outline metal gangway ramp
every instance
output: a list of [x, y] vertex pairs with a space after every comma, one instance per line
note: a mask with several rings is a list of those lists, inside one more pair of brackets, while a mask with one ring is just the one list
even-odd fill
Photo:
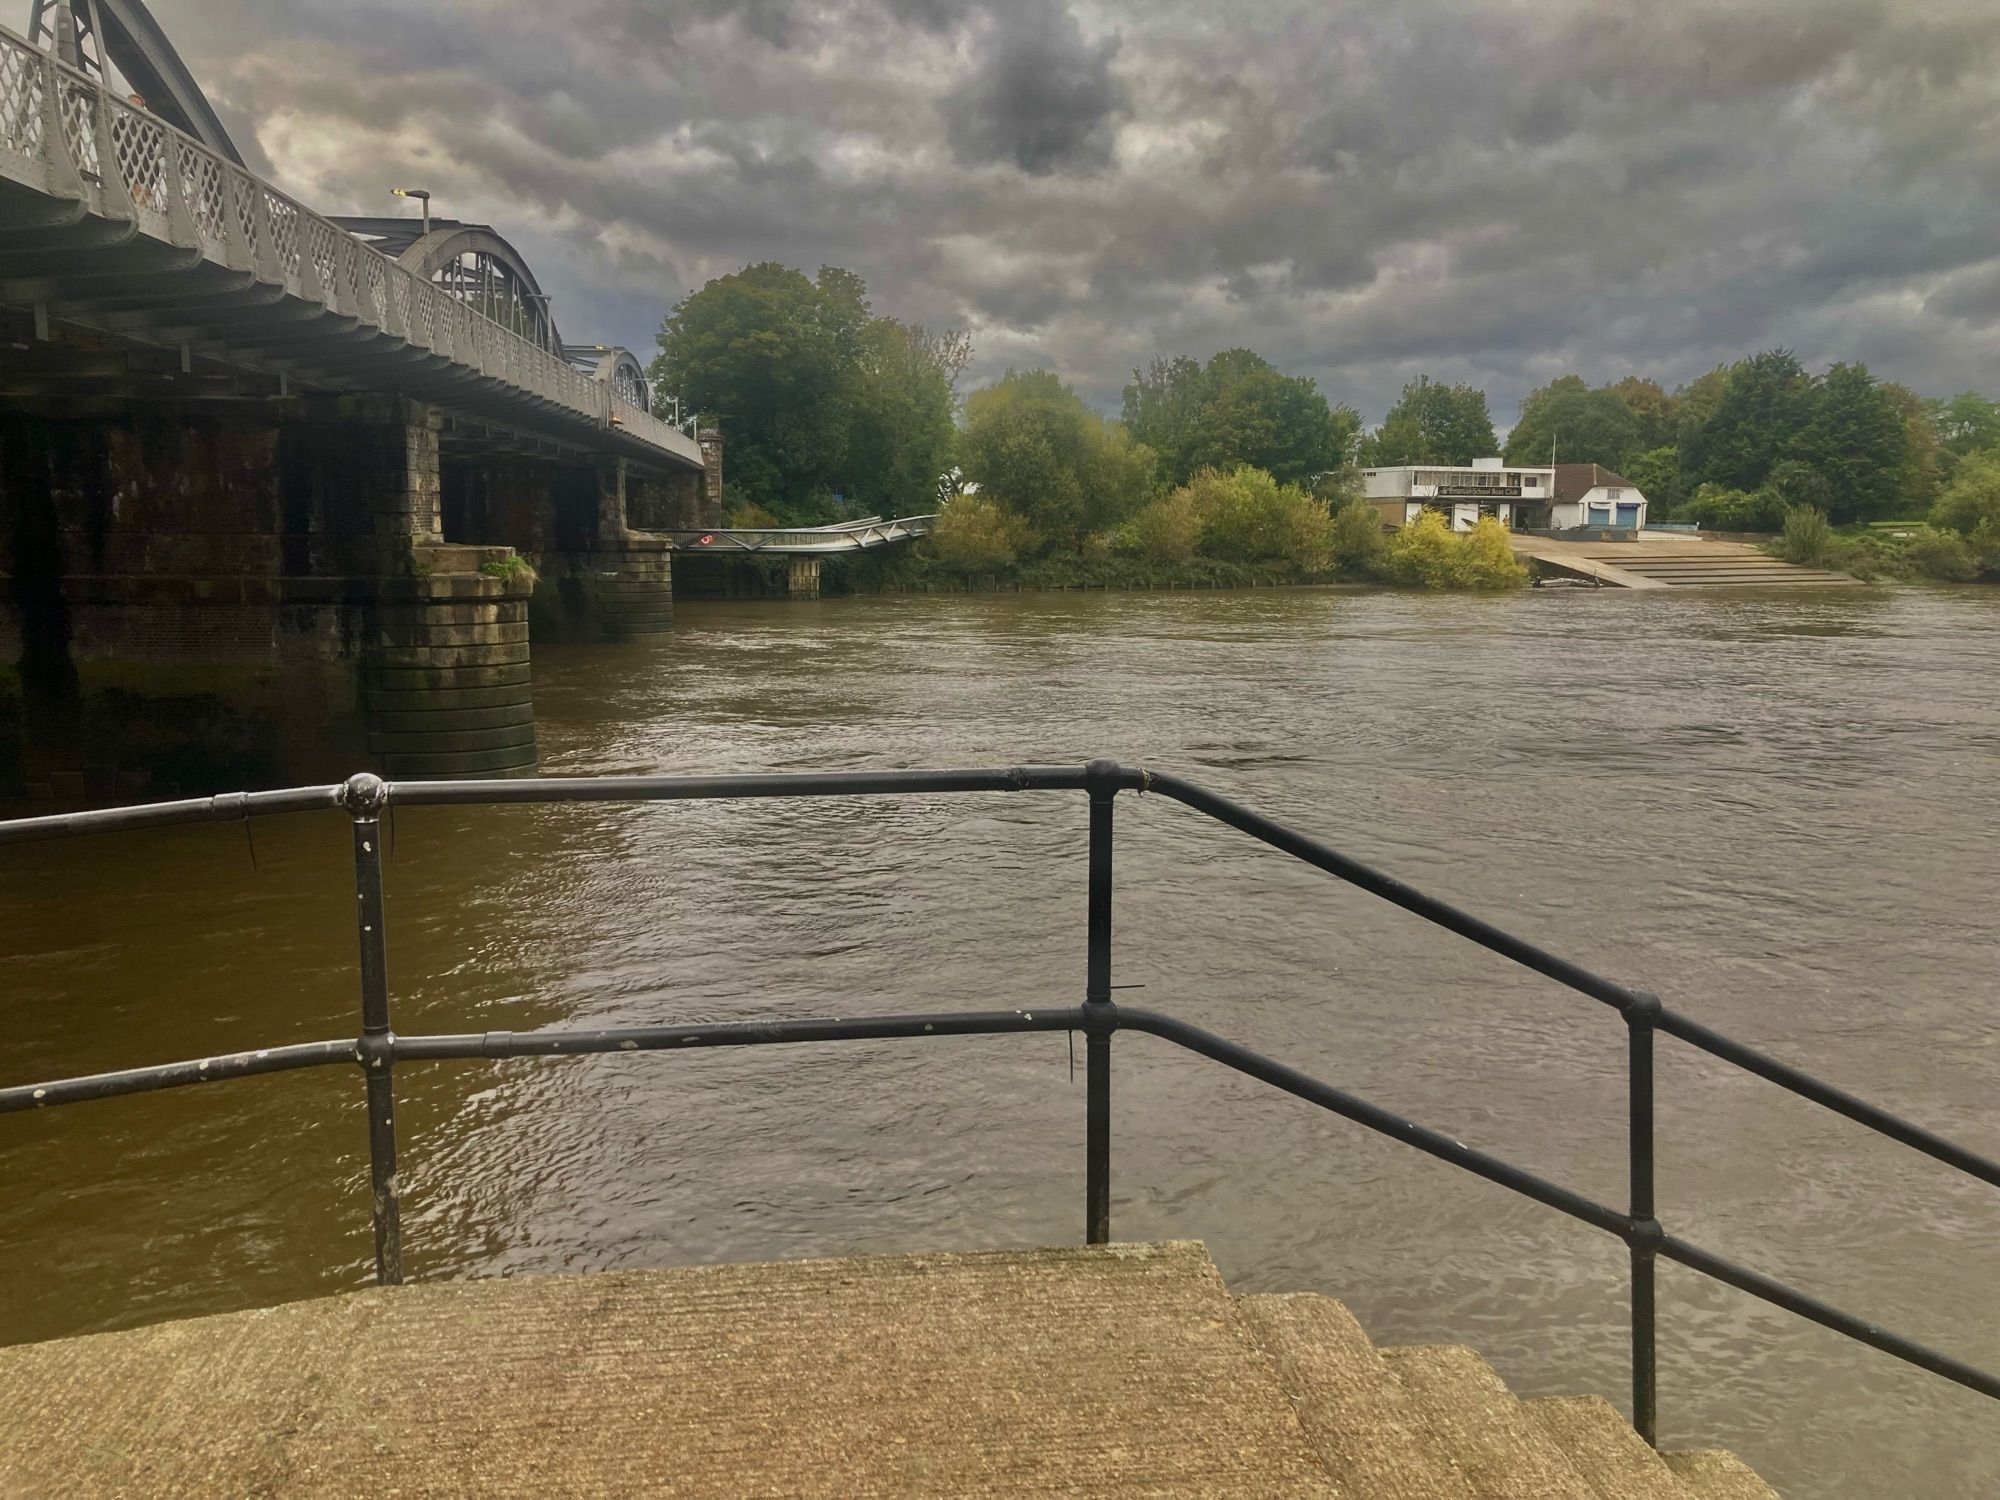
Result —
[[677, 550], [723, 554], [738, 553], [814, 557], [868, 550], [929, 535], [938, 519], [934, 513], [887, 520], [877, 516], [818, 527], [796, 528], [742, 528], [680, 529], [656, 533], [668, 537]]

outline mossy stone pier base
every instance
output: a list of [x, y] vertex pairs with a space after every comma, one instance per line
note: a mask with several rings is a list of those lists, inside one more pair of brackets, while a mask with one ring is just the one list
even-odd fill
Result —
[[368, 643], [363, 659], [369, 759], [387, 777], [463, 777], [530, 772], [536, 761], [528, 614], [528, 589], [524, 578], [475, 573], [384, 581], [368, 613]]
[[533, 636], [538, 639], [585, 640], [623, 640], [667, 631], [673, 622], [672, 548], [665, 538], [633, 533], [592, 549], [543, 554], [532, 605]]

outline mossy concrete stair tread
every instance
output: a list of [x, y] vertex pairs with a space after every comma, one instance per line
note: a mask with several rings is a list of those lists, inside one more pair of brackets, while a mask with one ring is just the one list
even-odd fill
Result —
[[1718, 1449], [1662, 1454], [1664, 1461], [1679, 1481], [1688, 1500], [1779, 1500], [1777, 1493], [1735, 1455]]
[[1200, 1245], [913, 1256], [411, 1285], [0, 1351], [0, 1471], [28, 1494], [874, 1495], [1063, 1494], [1210, 1496], [1335, 1496], [1265, 1356], [1248, 1334]]
[[1535, 1398], [1522, 1402], [1523, 1409], [1554, 1441], [1595, 1494], [1606, 1500], [1686, 1500], [1688, 1493], [1658, 1452], [1652, 1449], [1612, 1405], [1600, 1396]]
[[1475, 1491], [1452, 1461], [1428, 1445], [1412, 1403], [1350, 1311], [1336, 1299], [1318, 1294], [1267, 1294], [1241, 1297], [1238, 1304], [1242, 1315], [1271, 1358], [1307, 1436], [1342, 1494], [1377, 1500], [1472, 1500]]

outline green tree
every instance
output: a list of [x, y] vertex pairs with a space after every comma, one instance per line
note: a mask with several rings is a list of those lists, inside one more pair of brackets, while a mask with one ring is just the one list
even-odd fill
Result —
[[1775, 462], [1791, 453], [1796, 438], [1812, 417], [1813, 382], [1792, 352], [1783, 348], [1758, 353], [1730, 368], [1713, 412], [1682, 440], [1682, 471], [1691, 485], [1716, 484], [1745, 492], [1761, 487]]
[[1279, 484], [1269, 472], [1244, 464], [1228, 472], [1212, 469], [1199, 470], [1180, 492], [1187, 493], [1202, 524], [1201, 552], [1208, 557], [1245, 562], [1284, 560], [1312, 573], [1331, 566], [1330, 516], [1327, 505], [1295, 485]]
[[1312, 378], [1284, 374], [1251, 349], [1229, 349], [1214, 355], [1205, 367], [1189, 357], [1161, 358], [1138, 370], [1124, 392], [1124, 421], [1134, 438], [1159, 454], [1161, 479], [1168, 484], [1183, 484], [1198, 468], [1249, 464], [1271, 473], [1280, 483], [1303, 483], [1349, 463], [1360, 419], [1350, 408], [1330, 406]]
[[1955, 458], [2000, 445], [2000, 403], [1972, 390], [1948, 398], [1934, 399], [1929, 404], [1933, 425], [1942, 447]]
[[1776, 533], [1783, 525], [1785, 504], [1769, 486], [1746, 492], [1711, 483], [1700, 486], [1679, 508], [1676, 515], [1681, 519], [1694, 521], [1708, 529], [1727, 532]]
[[1791, 508], [1808, 508], [1821, 512], [1823, 521], [1832, 502], [1832, 489], [1825, 476], [1814, 465], [1799, 459], [1786, 459], [1774, 464], [1765, 487], [1774, 494], [1781, 505]]
[[1380, 427], [1364, 442], [1361, 463], [1370, 467], [1425, 463], [1465, 463], [1476, 457], [1496, 454], [1498, 446], [1483, 390], [1469, 385], [1446, 385], [1421, 375], [1403, 387], [1399, 400], [1389, 411]]
[[1825, 480], [1825, 510], [1834, 524], [1895, 514], [1904, 505], [1900, 487], [1907, 479], [1909, 440], [1902, 414], [1863, 364], [1834, 363], [1810, 389], [1807, 421], [1782, 451], [1812, 466]]
[[1902, 383], [1882, 381], [1879, 387], [1898, 412], [1903, 422], [1907, 441], [1907, 459], [1899, 487], [1903, 502], [1895, 514], [1903, 516], [1922, 515], [1934, 503], [1945, 475], [1947, 455], [1936, 426], [1933, 402], [1922, 398]]
[[1156, 452], [1163, 481], [1181, 485], [1196, 467], [1192, 456], [1203, 446], [1203, 408], [1207, 398], [1207, 376], [1200, 361], [1186, 356], [1156, 357], [1148, 365], [1134, 369], [1132, 382], [1124, 388], [1122, 418], [1129, 432]]
[[1927, 401], [1926, 407], [1939, 447], [1936, 457], [1938, 486], [1942, 486], [1951, 479], [1958, 463], [1964, 456], [2000, 446], [2000, 404], [1977, 392], [1965, 391], [1951, 397]]
[[940, 334], [887, 318], [876, 318], [865, 326], [839, 395], [849, 423], [838, 488], [867, 510], [902, 516], [928, 510], [936, 504], [938, 478], [952, 466], [956, 437], [956, 381], [970, 356], [969, 339], [955, 331]]
[[1010, 509], [981, 495], [958, 493], [942, 505], [929, 542], [930, 551], [946, 566], [967, 575], [1001, 570], [1012, 566], [1022, 554], [1033, 551], [1035, 539], [1027, 523]]
[[684, 403], [721, 418], [729, 435], [731, 489], [788, 521], [802, 518], [828, 492], [844, 452], [846, 427], [836, 399], [844, 378], [845, 330], [837, 326], [826, 291], [795, 269], [768, 261], [711, 281], [676, 304], [659, 333], [660, 353], [651, 370], [656, 390], [676, 392]]
[[731, 504], [757, 505], [786, 524], [831, 519], [834, 493], [846, 493], [868, 508], [929, 508], [937, 474], [950, 464], [954, 382], [968, 352], [961, 335], [930, 335], [872, 313], [861, 278], [839, 267], [823, 267], [815, 278], [770, 261], [713, 280], [682, 298], [664, 320], [651, 372], [657, 389], [721, 419], [729, 435]]
[[1964, 554], [1980, 576], [2000, 578], [2000, 448], [1971, 453], [1962, 458], [1932, 511], [1931, 526], [1964, 539]]
[[1632, 374], [1605, 388], [1625, 404], [1638, 426], [1637, 450], [1646, 451], [1674, 443], [1678, 435], [1681, 401], [1654, 381]]
[[1595, 462], [1618, 471], [1640, 449], [1641, 424], [1624, 401], [1609, 388], [1590, 390], [1578, 376], [1566, 376], [1530, 394], [1522, 406], [1519, 418], [1509, 435], [1505, 455], [1509, 464], [1547, 464], [1553, 451], [1555, 463]]
[[1674, 440], [1685, 456], [1695, 437], [1720, 407], [1730, 372], [1730, 366], [1718, 366], [1678, 389], [1673, 398], [1676, 405], [1676, 423]]
[[1203, 528], [1193, 492], [1188, 486], [1180, 486], [1150, 501], [1139, 509], [1122, 530], [1119, 543], [1123, 549], [1155, 564], [1181, 564], [1192, 560], [1199, 552]]
[[1648, 499], [1651, 515], [1663, 519], [1672, 516], [1685, 499], [1687, 492], [1681, 476], [1679, 450], [1671, 445], [1662, 445], [1634, 455], [1619, 471]]
[[1077, 548], [1088, 534], [1111, 529], [1143, 503], [1152, 487], [1154, 456], [1150, 449], [1133, 441], [1122, 425], [1101, 417], [1052, 371], [1009, 371], [998, 383], [968, 396], [959, 447], [961, 466], [981, 495], [1008, 505], [1048, 541]]
[[1378, 577], [1384, 566], [1388, 544], [1385, 527], [1378, 513], [1357, 495], [1348, 495], [1334, 505], [1331, 515], [1330, 538], [1335, 566], [1348, 578]]

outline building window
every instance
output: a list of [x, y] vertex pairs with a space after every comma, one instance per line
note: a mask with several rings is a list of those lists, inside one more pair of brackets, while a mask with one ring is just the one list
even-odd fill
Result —
[[1614, 501], [1620, 499], [1622, 495], [1622, 490], [1614, 487], [1612, 488], [1607, 488], [1607, 498]]
[[1522, 479], [1523, 488], [1528, 489], [1534, 489], [1539, 487], [1539, 481], [1538, 476], [1528, 475], [1524, 475]]

